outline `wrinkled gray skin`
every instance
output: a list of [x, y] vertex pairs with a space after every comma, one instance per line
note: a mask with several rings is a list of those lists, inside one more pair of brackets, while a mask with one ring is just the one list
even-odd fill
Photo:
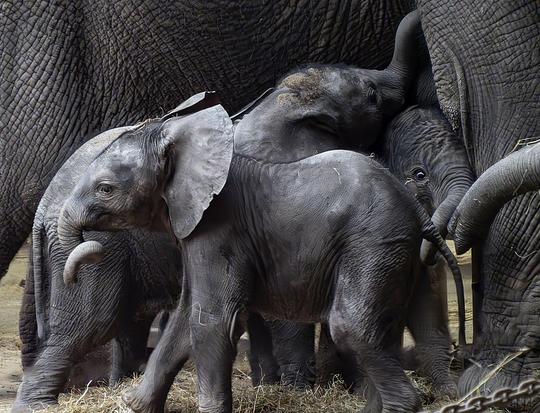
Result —
[[[459, 267], [426, 213], [397, 179], [373, 160], [355, 152], [331, 151], [294, 162], [266, 161], [260, 143], [235, 135], [233, 148], [233, 127], [226, 112], [219, 105], [188, 116], [151, 122], [120, 137], [90, 165], [91, 172], [84, 175], [66, 202], [59, 226], [62, 243], [76, 249], [87, 243], [81, 228], [112, 230], [137, 226], [155, 229], [170, 229], [180, 242], [185, 270], [179, 310], [173, 313], [162, 338], [150, 359], [141, 386], [126, 398], [135, 411], [162, 411], [168, 390], [178, 370], [191, 354], [197, 366], [199, 390], [199, 410], [206, 412], [231, 412], [231, 372], [237, 340], [244, 328], [248, 310], [270, 317], [305, 322], [326, 322], [332, 338], [342, 355], [365, 372], [369, 381], [368, 411], [412, 412], [420, 407], [420, 399], [405, 374], [398, 359], [406, 312], [419, 270], [419, 248], [423, 237], [436, 244], [459, 278]], [[293, 111], [295, 103], [285, 102]]]
[[[74, 279], [61, 279], [69, 250], [60, 245], [57, 224], [61, 209], [71, 190], [94, 158], [118, 136], [118, 131], [112, 131], [91, 140], [73, 154], [56, 175], [40, 203], [34, 226], [32, 258], [24, 296], [25, 306], [34, 310], [21, 313], [22, 362], [24, 374], [12, 412], [20, 412], [56, 402], [58, 394], [64, 387], [73, 366], [91, 351], [113, 338], [111, 368], [109, 378], [110, 384], [115, 384], [122, 378], [140, 370], [147, 360], [146, 347], [150, 324], [158, 312], [175, 308], [180, 293], [181, 273], [181, 255], [173, 238], [168, 234], [135, 229], [118, 232], [85, 232], [85, 239], [98, 241], [104, 246], [106, 258], [96, 267], [75, 265], [85, 279], [73, 286]], [[313, 338], [309, 333], [298, 335], [297, 323], [270, 322], [271, 331], [260, 316], [253, 315], [248, 327], [251, 340], [250, 358], [253, 384], [282, 382], [300, 387], [307, 386], [314, 381], [309, 350], [289, 353], [289, 347], [282, 349], [285, 344], [299, 349], [310, 348], [306, 342], [309, 337], [313, 348]], [[96, 260], [96, 243], [89, 242]]]
[[[374, 149], [378, 158], [407, 188], [413, 194], [430, 216], [441, 234], [445, 235], [448, 222], [459, 203], [473, 182], [473, 175], [465, 149], [458, 137], [454, 133], [440, 110], [435, 107], [412, 106], [397, 115], [390, 123]], [[451, 339], [448, 328], [446, 285], [446, 271], [441, 257], [436, 257], [436, 265], [422, 266], [422, 274], [415, 290], [407, 320], [407, 325], [415, 341], [415, 348], [404, 355], [408, 368], [416, 370], [433, 380], [434, 391], [440, 395], [454, 397], [457, 393], [457, 387], [449, 373]], [[351, 381], [351, 374], [347, 370], [347, 366], [336, 357], [332, 343], [327, 341], [328, 336], [327, 329], [323, 328], [322, 341], [323, 350], [318, 353], [318, 364], [324, 378], [329, 378], [333, 372], [341, 371], [347, 381]], [[460, 344], [465, 342], [462, 331], [460, 331]], [[354, 386], [355, 391], [363, 391], [362, 386]]]
[[[540, 100], [538, 96], [538, 68], [540, 64], [539, 44], [540, 40], [538, 2], [534, 0], [499, 1], [489, 0], [479, 4], [473, 1], [451, 2], [444, 0], [418, 0], [424, 34], [430, 51], [438, 97], [443, 111], [465, 143], [473, 169], [478, 176], [511, 152], [519, 141], [536, 140], [540, 134]], [[488, 393], [499, 387], [514, 386], [540, 369], [540, 323], [538, 323], [540, 286], [538, 239], [540, 235], [540, 194], [530, 191], [505, 204], [490, 225], [489, 219], [479, 233], [487, 234], [473, 248], [473, 264], [477, 276], [473, 283], [475, 328], [474, 359], [478, 364], [471, 367], [460, 379], [459, 387], [462, 393], [468, 392], [490, 371], [491, 367], [521, 348], [531, 348], [529, 352], [514, 359], [482, 387], [482, 391]], [[530, 401], [514, 403], [514, 408], [529, 412], [535, 409]], [[493, 187], [493, 198], [497, 198], [497, 188]], [[488, 202], [487, 211], [492, 210]]]
[[[472, 184], [474, 179], [464, 146], [455, 134], [439, 109], [435, 107], [426, 107], [412, 106], [402, 112], [391, 121], [378, 147], [377, 154], [389, 169], [414, 195], [431, 217], [432, 221], [442, 235], [446, 235], [446, 228], [451, 217], [463, 197]], [[422, 266], [422, 281], [415, 291], [415, 304], [408, 320], [408, 325], [415, 339], [415, 351], [420, 370], [434, 381], [435, 388], [448, 395], [453, 395], [456, 389], [449, 375], [451, 340], [448, 329], [446, 286], [446, 274], [444, 268], [439, 261], [436, 266]], [[459, 338], [463, 345], [464, 338]]]
[[65, 249], [58, 240], [57, 225], [62, 206], [69, 193], [95, 156], [111, 142], [111, 132], [94, 139], [78, 150], [58, 172], [41, 201], [35, 219], [32, 241], [31, 265], [25, 290], [24, 305], [34, 310], [33, 314], [29, 312], [21, 312], [22, 361], [24, 373], [13, 411], [24, 411], [27, 405], [49, 404], [54, 402], [66, 383], [71, 368], [89, 352], [113, 338], [113, 352], [110, 382], [114, 384], [123, 377], [139, 371], [147, 357], [146, 346], [150, 325], [159, 310], [175, 308], [180, 292], [181, 256], [171, 235], [135, 230], [111, 233], [85, 231], [85, 239], [98, 241], [107, 251], [105, 258], [96, 266], [80, 267], [81, 281], [76, 285], [65, 285], [63, 278], [64, 266], [70, 251]]
[[31, 231], [33, 217], [40, 199], [51, 179], [66, 159], [84, 142], [101, 131], [162, 115], [163, 111], [201, 90], [217, 90], [224, 98], [224, 104], [231, 112], [239, 109], [293, 68], [309, 62], [330, 63], [343, 62], [369, 68], [384, 68], [391, 59], [395, 29], [403, 16], [413, 8], [414, 0], [351, 1], [342, 3], [329, 0], [257, 0], [253, 1], [227, 0], [132, 1], [80, 0], [53, 3], [6, 0], [0, 9], [0, 180], [0, 277], [5, 273], [11, 260]]

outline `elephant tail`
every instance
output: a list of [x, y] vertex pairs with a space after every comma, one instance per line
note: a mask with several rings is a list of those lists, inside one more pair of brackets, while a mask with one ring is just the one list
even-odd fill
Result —
[[39, 345], [42, 341], [44, 337], [44, 302], [43, 291], [44, 287], [43, 282], [44, 275], [42, 269], [42, 249], [44, 229], [42, 224], [37, 217], [32, 232], [29, 256], [29, 261], [22, 304], [19, 316], [19, 334], [22, 342], [21, 353], [21, 358], [23, 369], [33, 365], [39, 349]]
[[451, 251], [435, 226], [430, 219], [426, 211], [421, 206], [422, 212], [421, 217], [423, 222], [422, 235], [424, 239], [432, 243], [445, 259], [452, 273], [455, 285], [458, 304], [458, 317], [459, 321], [458, 340], [460, 347], [466, 347], [465, 318], [465, 301], [463, 279], [457, 260]]
[[45, 340], [46, 331], [45, 314], [46, 310], [45, 301], [50, 280], [47, 277], [47, 267], [44, 263], [43, 250], [44, 252], [44, 241], [46, 230], [42, 223], [37, 220], [32, 232], [32, 253], [31, 255], [34, 289], [35, 310], [37, 329], [37, 341], [41, 342]]

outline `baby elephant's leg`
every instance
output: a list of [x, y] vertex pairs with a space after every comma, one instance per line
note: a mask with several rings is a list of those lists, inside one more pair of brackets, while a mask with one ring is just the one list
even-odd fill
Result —
[[429, 267], [423, 267], [421, 275], [416, 287], [409, 311], [407, 324], [415, 341], [415, 357], [419, 365], [418, 372], [432, 380], [435, 394], [452, 398], [457, 397], [457, 386], [450, 373], [451, 351], [451, 338], [449, 333], [446, 306], [446, 289], [440, 288], [441, 283], [446, 284], [446, 275], [443, 268]]
[[409, 292], [406, 287], [410, 284], [408, 277], [411, 272], [408, 257], [405, 253], [401, 258], [399, 249], [391, 255], [391, 259], [381, 259], [376, 253], [365, 251], [363, 256], [359, 253], [351, 254], [351, 258], [343, 257], [339, 270], [335, 296], [330, 312], [328, 321], [332, 338], [340, 352], [366, 376], [368, 403], [367, 412], [394, 412], [409, 413], [416, 412], [421, 406], [420, 397], [403, 370], [398, 356], [405, 322], [405, 310]]
[[141, 320], [129, 320], [123, 327], [121, 332], [113, 341], [111, 371], [109, 379], [109, 385], [114, 386], [125, 377], [128, 377], [140, 372], [146, 362], [147, 354], [147, 343], [149, 331], [152, 323], [152, 318]]
[[274, 352], [279, 368], [281, 385], [290, 386], [300, 389], [304, 389], [311, 388], [315, 381], [315, 363], [314, 354], [315, 328], [314, 324], [289, 321], [275, 320], [267, 322], [271, 330]]
[[249, 360], [251, 369], [251, 378], [253, 386], [257, 386], [263, 384], [275, 384], [279, 382], [279, 367], [273, 353], [272, 338], [270, 329], [263, 318], [258, 313], [250, 313], [248, 320], [248, 329], [250, 348]]
[[235, 304], [235, 310], [227, 311], [227, 304], [215, 305], [215, 298], [207, 307], [204, 302], [199, 302], [193, 307], [190, 324], [193, 351], [193, 355], [197, 371], [199, 398], [199, 411], [205, 413], [232, 413], [232, 368], [236, 355], [236, 345], [242, 331], [237, 322], [240, 312]]
[[134, 412], [155, 413], [160, 413], [164, 411], [167, 394], [177, 374], [188, 359], [190, 354], [189, 317], [189, 309], [182, 301], [171, 315], [164, 332], [157, 345], [150, 357], [141, 383], [135, 388], [124, 395], [124, 401]]

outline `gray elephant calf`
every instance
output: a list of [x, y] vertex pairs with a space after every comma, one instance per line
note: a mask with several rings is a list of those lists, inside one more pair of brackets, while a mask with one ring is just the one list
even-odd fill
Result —
[[[265, 149], [260, 152], [238, 141], [233, 142], [233, 126], [226, 112], [218, 105], [190, 115], [148, 122], [119, 136], [95, 159], [66, 202], [61, 219], [66, 243], [72, 242], [74, 254], [89, 247], [102, 254], [104, 250], [99, 244], [83, 239], [83, 228], [105, 231], [135, 227], [172, 231], [182, 246], [185, 270], [179, 311], [175, 311], [156, 350], [151, 357], [141, 387], [127, 399], [132, 408], [145, 411], [161, 411], [176, 372], [192, 353], [198, 370], [200, 410], [205, 412], [232, 411], [231, 372], [236, 342], [244, 328], [248, 310], [280, 319], [328, 323], [333, 340], [344, 357], [367, 374], [372, 392], [369, 398], [370, 409], [413, 412], [420, 406], [419, 397], [404, 373], [397, 357], [411, 295], [419, 273], [419, 248], [423, 237], [435, 243], [448, 261], [458, 281], [460, 277], [457, 263], [423, 209], [393, 176], [375, 161], [354, 152], [332, 151], [294, 162], [268, 161], [264, 159]], [[66, 278], [74, 278], [74, 267], [66, 267]]]
[[86, 144], [74, 154], [58, 172], [41, 200], [35, 219], [32, 240], [31, 269], [21, 313], [22, 358], [24, 374], [12, 411], [21, 411], [55, 402], [59, 393], [64, 387], [72, 366], [90, 351], [114, 338], [112, 367], [110, 378], [112, 383], [129, 374], [138, 371], [147, 358], [146, 347], [148, 332], [153, 319], [161, 309], [174, 308], [180, 293], [181, 255], [169, 234], [152, 233], [137, 229], [112, 233], [85, 232], [84, 238], [99, 241], [108, 250], [107, 258], [96, 266], [80, 267], [81, 281], [75, 288], [64, 285], [62, 275], [69, 252], [60, 243], [57, 222], [67, 195], [95, 157], [110, 143], [110, 134], [105, 133]]
[[[382, 139], [378, 144], [377, 153], [383, 162], [389, 169], [414, 195], [431, 217], [433, 222], [443, 236], [447, 233], [446, 227], [456, 208], [474, 180], [473, 173], [464, 147], [438, 108], [413, 106], [407, 109], [394, 118], [387, 128]], [[449, 333], [446, 306], [446, 271], [439, 258], [436, 265], [422, 266], [422, 280], [415, 291], [417, 299], [413, 303], [408, 325], [415, 339], [415, 356], [420, 366], [420, 370], [433, 380], [436, 392], [455, 397], [457, 388], [449, 374], [451, 338]], [[460, 330], [459, 344], [465, 343], [464, 331]]]
[[[70, 251], [61, 241], [67, 227], [58, 221], [63, 215], [63, 206], [70, 192], [96, 156], [110, 144], [117, 135], [115, 131], [97, 136], [77, 150], [58, 172], [41, 200], [34, 222], [32, 257], [20, 318], [22, 347], [23, 380], [12, 411], [26, 411], [56, 402], [59, 393], [63, 390], [73, 366], [89, 352], [113, 339], [112, 367], [109, 376], [109, 383], [114, 384], [122, 378], [140, 370], [147, 359], [146, 343], [151, 322], [160, 310], [175, 308], [180, 293], [182, 256], [170, 234], [134, 229], [112, 232], [99, 232], [85, 231], [84, 237], [104, 245], [108, 257], [97, 266], [80, 266], [79, 256], [85, 255], [88, 263], [96, 259], [96, 252], [90, 247], [68, 257]], [[295, 376], [288, 381], [299, 387], [308, 386], [313, 374], [309, 364], [311, 354], [305, 337], [295, 336], [297, 324], [279, 324], [271, 330], [259, 316], [251, 315], [249, 322], [251, 345], [250, 360], [254, 384], [279, 382], [279, 374]], [[71, 285], [74, 280], [62, 277], [65, 268], [80, 272], [82, 278], [78, 286]], [[290, 355], [287, 348], [281, 349], [284, 338], [291, 339], [291, 344], [297, 351]]]

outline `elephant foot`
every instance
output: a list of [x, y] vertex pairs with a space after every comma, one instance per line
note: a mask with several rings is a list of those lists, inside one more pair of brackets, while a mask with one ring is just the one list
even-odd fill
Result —
[[49, 406], [58, 404], [56, 397], [43, 398], [36, 400], [29, 399], [23, 395], [26, 393], [23, 387], [25, 384], [24, 382], [19, 385], [16, 398], [11, 408], [11, 413], [31, 413], [40, 410], [48, 408]]
[[127, 406], [136, 413], [163, 413], [165, 409], [165, 400], [157, 400], [152, 397], [152, 395], [145, 391], [141, 384], [133, 389], [126, 392], [122, 395], [122, 399]]
[[442, 399], [447, 398], [452, 400], [457, 398], [458, 392], [457, 384], [450, 380], [447, 382], [438, 384], [434, 382], [432, 390], [434, 395], [436, 399]]
[[251, 379], [253, 387], [256, 387], [262, 385], [270, 385], [277, 384], [279, 383], [279, 379], [277, 376], [273, 375], [261, 375], [263, 376], [257, 375], [253, 375], [253, 373]]
[[299, 368], [291, 365], [289, 366], [281, 366], [281, 375], [280, 384], [283, 386], [291, 387], [297, 390], [303, 391], [312, 388], [316, 379], [315, 374], [312, 368]]

